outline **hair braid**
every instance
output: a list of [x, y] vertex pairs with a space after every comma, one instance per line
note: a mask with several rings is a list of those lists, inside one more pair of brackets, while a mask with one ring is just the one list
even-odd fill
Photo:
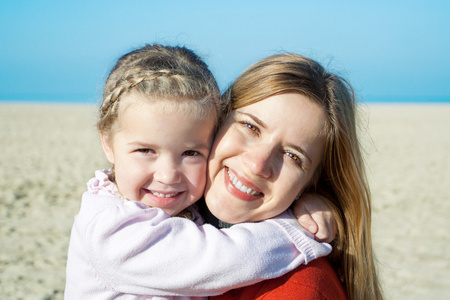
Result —
[[133, 88], [137, 86], [144, 81], [148, 81], [155, 80], [159, 77], [164, 76], [170, 76], [170, 70], [161, 70], [155, 71], [149, 70], [151, 71], [141, 71], [136, 74], [130, 75], [125, 78], [121, 79], [116, 82], [115, 86], [110, 89], [104, 98], [101, 108], [100, 116], [103, 117], [108, 114], [109, 111], [115, 111], [118, 105], [121, 96], [129, 91]]
[[110, 135], [113, 126], [118, 117], [121, 100], [128, 92], [135, 91], [151, 98], [161, 98], [169, 100], [193, 100], [193, 106], [202, 111], [213, 108], [219, 118], [221, 111], [220, 93], [216, 82], [207, 65], [192, 51], [183, 47], [173, 47], [156, 45], [148, 45], [124, 55], [118, 61], [111, 72], [105, 84], [102, 103], [100, 107], [98, 127], [99, 131], [106, 135]]

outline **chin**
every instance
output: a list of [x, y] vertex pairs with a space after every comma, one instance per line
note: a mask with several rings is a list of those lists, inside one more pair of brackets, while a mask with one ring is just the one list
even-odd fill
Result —
[[226, 210], [222, 209], [221, 207], [216, 205], [216, 203], [209, 201], [206, 200], [206, 205], [209, 211], [213, 216], [222, 221], [227, 223], [234, 224], [236, 223], [231, 222], [234, 220], [233, 219]]
[[212, 211], [210, 212], [220, 220], [224, 222], [232, 224], [236, 224], [245, 222], [249, 222], [248, 216], [236, 215], [235, 213], [229, 212], [230, 213], [225, 212], [217, 213], [217, 214]]

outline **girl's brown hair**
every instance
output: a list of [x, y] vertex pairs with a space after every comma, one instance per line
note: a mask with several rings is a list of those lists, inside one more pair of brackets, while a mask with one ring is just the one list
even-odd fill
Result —
[[198, 110], [205, 112], [214, 111], [218, 120], [222, 110], [220, 99], [220, 92], [215, 79], [205, 62], [191, 50], [184, 47], [174, 46], [164, 46], [156, 44], [145, 46], [124, 55], [119, 59], [107, 78], [104, 89], [102, 102], [100, 109], [99, 120], [97, 124], [98, 130], [107, 137], [111, 139], [112, 129], [118, 117], [121, 100], [126, 93], [137, 92], [154, 99], [157, 98], [174, 101], [188, 101]]

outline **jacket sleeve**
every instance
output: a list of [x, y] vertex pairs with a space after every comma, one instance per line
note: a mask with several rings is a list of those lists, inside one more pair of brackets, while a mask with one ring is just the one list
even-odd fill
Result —
[[[327, 255], [331, 250], [330, 245], [318, 243], [305, 233], [294, 218], [287, 212], [275, 218], [263, 222], [238, 224], [228, 229], [219, 229], [207, 224], [200, 226], [189, 220], [170, 216], [160, 209], [147, 207], [137, 202], [124, 201], [110, 206], [104, 210], [92, 209], [89, 219], [85, 226], [85, 234], [88, 256], [91, 263], [104, 282], [120, 292], [147, 295], [169, 295], [202, 296], [220, 294], [230, 289], [254, 283], [266, 279], [280, 276], [292, 270], [299, 265], [321, 256]], [[95, 206], [99, 207], [101, 201], [112, 201], [108, 199], [96, 199]]]

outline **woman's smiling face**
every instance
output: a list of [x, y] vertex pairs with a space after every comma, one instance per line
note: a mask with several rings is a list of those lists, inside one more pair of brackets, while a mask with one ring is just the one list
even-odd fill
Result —
[[322, 108], [307, 97], [299, 94], [290, 93], [272, 96], [256, 103], [237, 109], [230, 114], [221, 127], [217, 135], [211, 151], [208, 169], [208, 179], [205, 196], [206, 202], [211, 212], [222, 221], [230, 223], [237, 223], [249, 221], [259, 221], [278, 215], [289, 207], [297, 196], [301, 193], [310, 181], [321, 159], [325, 140], [323, 133], [326, 117]]

